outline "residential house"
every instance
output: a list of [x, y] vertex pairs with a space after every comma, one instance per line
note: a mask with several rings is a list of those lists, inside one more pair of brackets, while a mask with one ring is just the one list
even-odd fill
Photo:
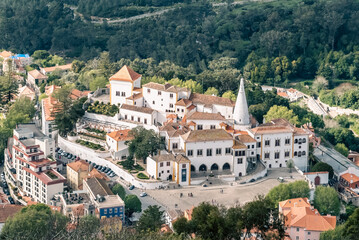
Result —
[[27, 76], [27, 80], [28, 84], [29, 84], [34, 87], [38, 86], [44, 83], [47, 83], [48, 77], [40, 72], [39, 70], [35, 69], [33, 70], [28, 72]]
[[129, 155], [128, 146], [125, 144], [127, 140], [128, 141], [134, 139], [132, 138], [134, 137], [129, 134], [131, 130], [129, 129], [123, 129], [125, 130], [120, 130], [111, 132], [106, 135], [106, 142], [108, 147], [111, 152], [112, 158], [115, 159], [123, 159]]
[[67, 164], [67, 180], [68, 184], [72, 189], [76, 190], [83, 189], [83, 179], [88, 177], [89, 171], [89, 163], [84, 160], [78, 160], [80, 161], [75, 161]]
[[49, 75], [50, 74], [56, 70], [58, 70], [64, 72], [70, 71], [72, 67], [72, 64], [68, 64], [64, 65], [60, 65], [51, 67], [40, 68], [40, 72], [45, 75]]
[[320, 234], [323, 232], [334, 229], [336, 225], [336, 217], [328, 215], [322, 217], [319, 212], [310, 205], [307, 198], [297, 198], [295, 199], [290, 199], [280, 202], [279, 203], [279, 212], [283, 215], [284, 219], [284, 224], [286, 228], [286, 234], [293, 240], [316, 240], [320, 239]]

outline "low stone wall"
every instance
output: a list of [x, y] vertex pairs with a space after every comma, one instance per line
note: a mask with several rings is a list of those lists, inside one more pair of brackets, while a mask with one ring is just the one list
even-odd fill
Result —
[[140, 181], [132, 175], [110, 161], [106, 160], [105, 158], [111, 157], [111, 152], [101, 153], [93, 150], [76, 143], [71, 142], [59, 136], [58, 141], [59, 147], [67, 152], [74, 154], [78, 156], [82, 159], [86, 159], [99, 165], [105, 166], [110, 168], [119, 176], [124, 180], [138, 188], [145, 189], [155, 189], [161, 186], [165, 186], [169, 184], [158, 181]]

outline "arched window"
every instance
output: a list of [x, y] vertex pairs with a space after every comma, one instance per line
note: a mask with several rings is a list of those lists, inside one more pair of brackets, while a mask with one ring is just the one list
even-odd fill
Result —
[[217, 164], [213, 164], [211, 167], [211, 171], [215, 170], [219, 170], [217, 169], [219, 168]]
[[201, 166], [200, 164], [199, 171], [207, 171], [207, 169], [206, 165], [202, 164]]
[[224, 170], [222, 171], [226, 170], [230, 170], [230, 166], [229, 163], [226, 163], [224, 164], [222, 169]]
[[196, 170], [194, 165], [191, 165], [191, 172], [195, 172]]

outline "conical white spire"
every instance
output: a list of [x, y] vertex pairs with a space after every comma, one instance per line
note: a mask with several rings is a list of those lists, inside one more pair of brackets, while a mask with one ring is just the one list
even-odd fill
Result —
[[237, 97], [233, 115], [233, 118], [235, 122], [235, 124], [240, 125], [249, 125], [250, 123], [250, 118], [248, 110], [248, 106], [247, 104], [244, 86], [244, 80], [245, 79], [241, 78], [239, 92], [238, 90], [238, 95]]

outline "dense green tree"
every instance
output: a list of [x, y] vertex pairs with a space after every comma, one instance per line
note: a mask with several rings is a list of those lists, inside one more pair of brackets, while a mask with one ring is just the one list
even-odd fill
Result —
[[60, 136], [66, 136], [69, 132], [73, 130], [74, 126], [78, 119], [84, 115], [83, 104], [86, 98], [79, 99], [74, 101], [69, 97], [72, 90], [70, 86], [64, 86], [53, 93], [52, 97], [57, 100], [54, 111], [53, 112], [55, 127], [59, 132]]
[[116, 184], [114, 187], [113, 185], [112, 192], [115, 194], [119, 195], [121, 198], [122, 199], [124, 200], [126, 195], [126, 192], [123, 186], [120, 183]]
[[160, 228], [163, 223], [164, 225], [164, 211], [161, 211], [159, 206], [155, 205], [151, 205], [145, 210], [144, 211], [140, 218], [138, 223], [137, 228], [140, 231], [158, 231]]
[[141, 212], [142, 210], [142, 204], [138, 197], [136, 195], [130, 194], [132, 195], [126, 195], [124, 199], [125, 205], [126, 215], [129, 217], [131, 217], [133, 213], [137, 212]]
[[332, 178], [334, 174], [334, 170], [333, 169], [329, 164], [323, 162], [319, 162], [315, 164], [311, 170], [311, 172], [315, 172], [328, 171], [329, 173], [329, 179], [331, 179]]
[[346, 226], [347, 225], [343, 224], [338, 226], [333, 230], [331, 230], [324, 232], [323, 231], [320, 235], [320, 240], [347, 240], [356, 239], [354, 238], [350, 238], [344, 235], [344, 233]]
[[347, 222], [345, 223], [344, 232], [344, 236], [348, 237], [350, 239], [356, 239], [359, 234], [359, 208], [357, 208], [354, 212], [349, 218]]
[[294, 166], [294, 161], [291, 159], [289, 159], [286, 163], [287, 169], [288, 167], [291, 174], [293, 167], [294, 169], [295, 164]]
[[289, 110], [287, 107], [274, 105], [275, 106], [272, 106], [264, 117], [267, 123], [274, 119], [283, 118], [287, 120], [291, 123], [295, 125], [296, 124], [298, 124], [298, 116], [296, 116], [293, 112], [293, 110]]
[[276, 187], [272, 188], [266, 196], [266, 198], [270, 203], [272, 207], [277, 208], [280, 201], [282, 201], [293, 198], [309, 198], [310, 194], [310, 190], [307, 182], [303, 181], [297, 181], [287, 184], [282, 183]]
[[348, 148], [344, 145], [346, 144], [341, 143], [337, 143], [335, 146], [335, 150], [342, 154], [343, 156], [347, 157], [349, 152]]
[[339, 215], [340, 209], [340, 203], [339, 199], [338, 194], [335, 189], [330, 187], [318, 186], [315, 191], [314, 196], [314, 207], [322, 214], [324, 214]]
[[223, 93], [222, 97], [227, 98], [235, 102], [236, 100], [236, 95], [232, 92], [234, 91], [229, 90], [227, 91], [224, 93]]
[[50, 239], [55, 236], [62, 231], [66, 231], [66, 228], [68, 221], [67, 217], [55, 211], [52, 211], [47, 205], [43, 204], [36, 204], [24, 208], [13, 217], [8, 219], [5, 223], [0, 235], [0, 239], [39, 239], [43, 240]]
[[216, 88], [212, 87], [209, 87], [204, 94], [209, 95], [213, 95], [218, 96], [219, 92]]
[[126, 143], [129, 147], [129, 152], [131, 156], [135, 156], [138, 160], [142, 159], [144, 162], [149, 155], [157, 154], [157, 151], [164, 148], [161, 138], [152, 130], [146, 130], [145, 128], [141, 127], [135, 127], [137, 128], [133, 128], [130, 132], [129, 135], [133, 137], [133, 139], [126, 142]]

